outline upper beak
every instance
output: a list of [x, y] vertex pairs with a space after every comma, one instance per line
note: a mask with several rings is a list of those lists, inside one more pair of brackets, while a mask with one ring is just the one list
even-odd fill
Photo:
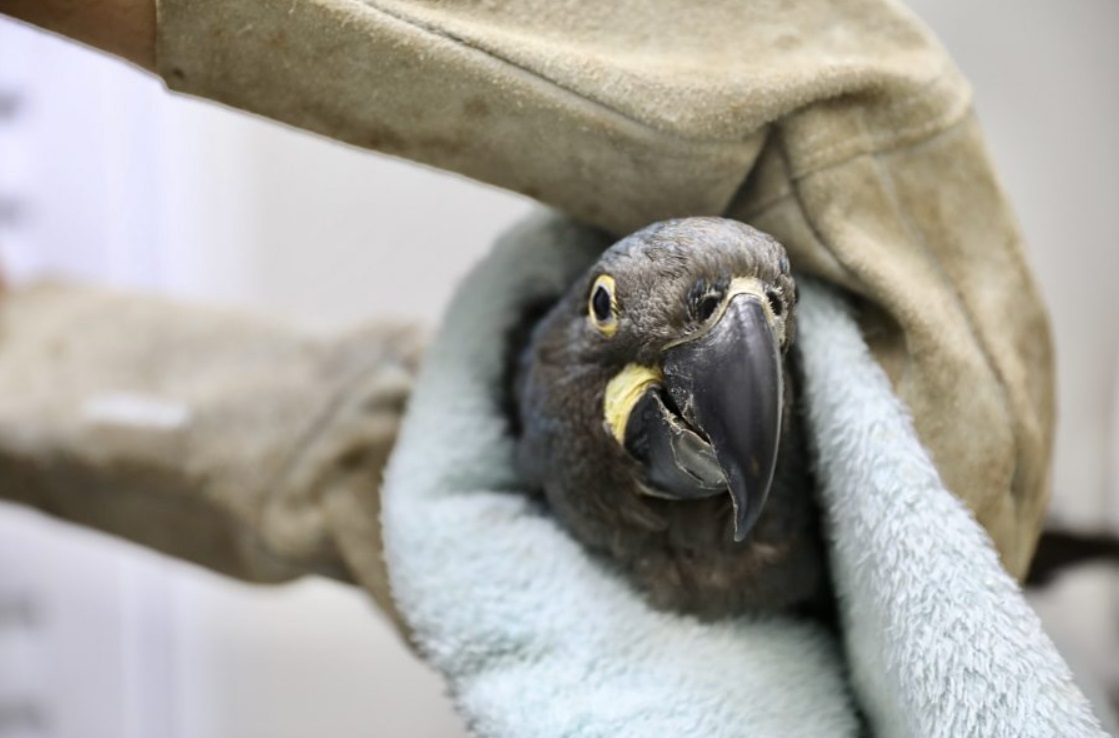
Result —
[[659, 387], [650, 387], [634, 407], [625, 428], [625, 445], [645, 462], [656, 495], [680, 500], [709, 497], [729, 490], [735, 512], [735, 541], [744, 540], [764, 507], [773, 479], [780, 437], [783, 408], [783, 376], [778, 342], [761, 297], [749, 291], [733, 295], [715, 325], [697, 338], [666, 350], [662, 366], [665, 397]]

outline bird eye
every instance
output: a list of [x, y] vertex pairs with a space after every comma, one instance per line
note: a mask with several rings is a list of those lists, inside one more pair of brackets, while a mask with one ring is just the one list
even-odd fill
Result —
[[766, 296], [774, 316], [779, 317], [781, 316], [784, 309], [784, 304], [779, 294], [776, 290], [771, 289], [766, 291]]
[[606, 336], [611, 336], [616, 331], [618, 309], [615, 292], [615, 281], [610, 275], [600, 275], [592, 286], [588, 302], [588, 314], [596, 329]]

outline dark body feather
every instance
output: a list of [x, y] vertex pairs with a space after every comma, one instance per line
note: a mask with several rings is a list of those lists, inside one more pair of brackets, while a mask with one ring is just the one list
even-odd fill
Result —
[[[791, 348], [795, 338], [795, 287], [783, 248], [772, 238], [743, 224], [718, 218], [694, 218], [657, 224], [614, 245], [582, 276], [537, 325], [519, 359], [513, 388], [519, 429], [518, 464], [528, 484], [541, 491], [558, 520], [585, 546], [615, 562], [656, 607], [688, 612], [709, 618], [744, 612], [773, 611], [821, 604], [826, 598], [826, 568], [796, 392], [796, 379]], [[607, 382], [627, 364], [655, 365], [664, 347], [696, 328], [696, 290], [735, 277], [758, 277], [782, 300], [785, 409], [775, 477], [768, 502], [746, 540], [735, 544], [730, 495], [687, 501], [659, 499], [641, 493], [646, 471], [613, 437], [604, 422], [603, 399]], [[595, 278], [606, 271], [616, 279], [620, 309], [617, 334], [607, 338], [587, 324], [587, 292]]]

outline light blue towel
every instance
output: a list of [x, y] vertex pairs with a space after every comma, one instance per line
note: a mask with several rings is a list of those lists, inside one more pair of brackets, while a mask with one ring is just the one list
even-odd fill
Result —
[[710, 624], [651, 610], [609, 566], [591, 557], [519, 490], [512, 445], [499, 404], [507, 331], [532, 296], [559, 292], [605, 246], [600, 236], [553, 216], [540, 216], [513, 230], [462, 286], [428, 355], [386, 478], [383, 514], [387, 560], [394, 593], [422, 654], [446, 676], [457, 705], [474, 731], [484, 738], [550, 736], [762, 736], [818, 738], [863, 735], [862, 712], [875, 736], [1103, 736], [1099, 722], [1014, 582], [1002, 570], [986, 536], [965, 508], [946, 491], [841, 300], [821, 285], [803, 283], [799, 339], [807, 376], [806, 391], [845, 637], [842, 645], [821, 626], [779, 617], [749, 618]]

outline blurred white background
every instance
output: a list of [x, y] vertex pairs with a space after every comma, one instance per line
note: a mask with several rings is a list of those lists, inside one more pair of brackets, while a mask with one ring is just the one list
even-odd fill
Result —
[[[435, 322], [458, 277], [486, 250], [493, 236], [531, 207], [526, 201], [455, 177], [351, 149], [209, 104], [170, 95], [155, 81], [117, 62], [0, 19], [0, 256], [15, 278], [61, 273], [247, 307], [328, 328], [390, 315]], [[0, 737], [251, 738], [465, 735], [435, 676], [415, 662], [361, 594], [317, 579], [277, 588], [252, 588], [23, 511], [0, 508]], [[1051, 306], [1059, 353], [1061, 418], [1055, 475], [1055, 516], [1071, 525], [1096, 526], [1118, 521], [1119, 461], [1115, 440], [1119, 343], [1119, 93], [1119, 5], [1113, 1], [974, 3], [963, 0], [919, 0], [910, 4], [935, 29], [973, 82], [990, 147], [1020, 217], [1039, 280]], [[1119, 690], [1119, 636], [1114, 571], [1097, 570], [1068, 577], [1035, 601], [1054, 634], [1088, 670]], [[423, 273], [422, 289], [399, 276]]]

